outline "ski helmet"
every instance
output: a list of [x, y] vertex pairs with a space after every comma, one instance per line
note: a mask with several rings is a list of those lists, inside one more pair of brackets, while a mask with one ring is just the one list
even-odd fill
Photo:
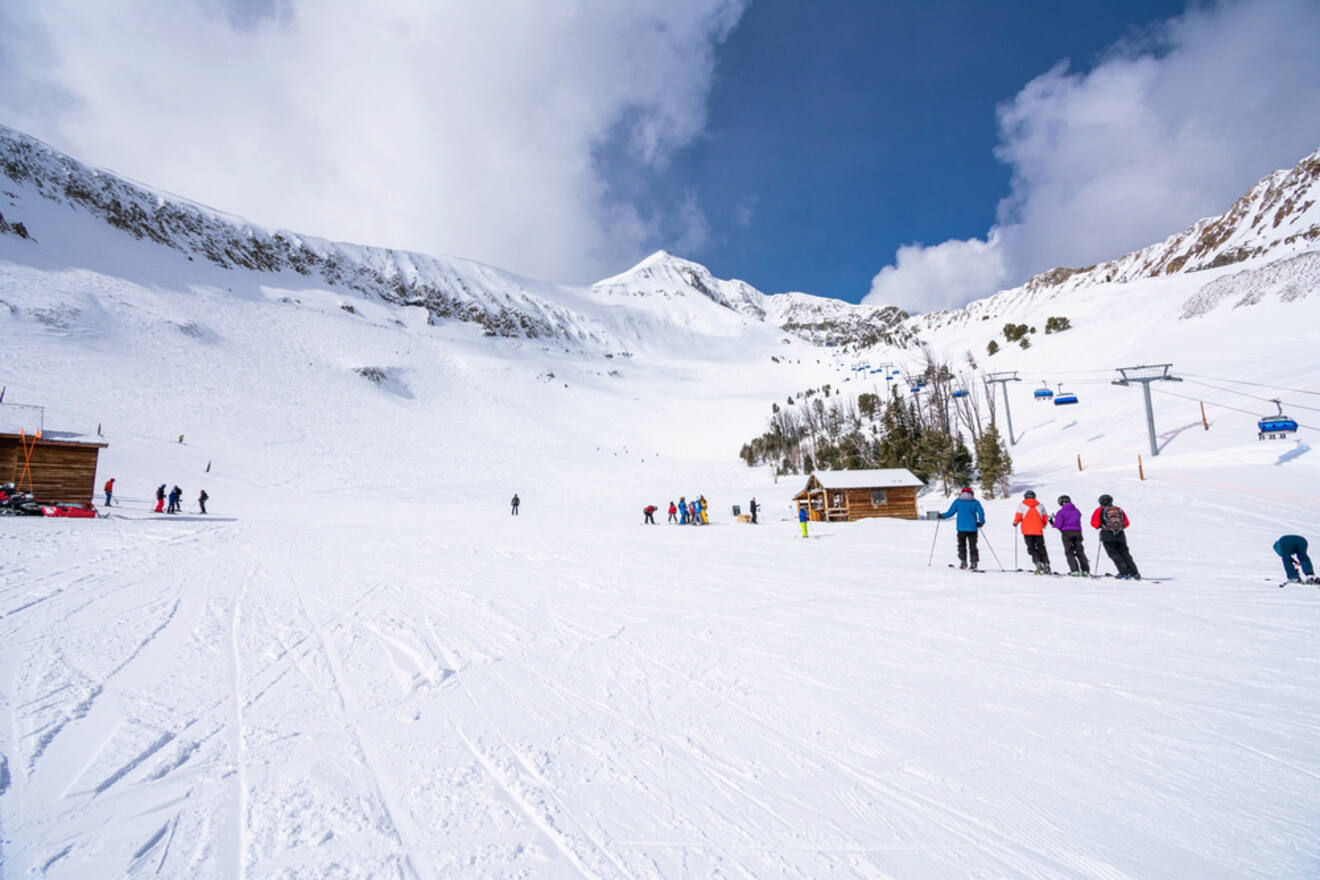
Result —
[[1113, 499], [1111, 495], [1107, 494], [1104, 494], [1099, 497], [1098, 502], [1101, 506], [1107, 506], [1112, 505]]
[[1058, 499], [1058, 505], [1061, 506], [1072, 502], [1068, 495], [1061, 495]]
[[973, 489], [969, 487], [965, 487], [961, 489], [960, 495], [961, 494], [974, 495]]
[[1037, 497], [1034, 490], [1027, 490], [1024, 494], [1024, 499], [1034, 499]]

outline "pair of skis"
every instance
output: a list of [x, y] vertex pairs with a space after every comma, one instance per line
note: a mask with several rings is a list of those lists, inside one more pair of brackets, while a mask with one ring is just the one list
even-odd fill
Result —
[[[1071, 577], [1067, 573], [1051, 571], [1047, 573], [1041, 574], [1029, 569], [1001, 569], [1002, 573], [1010, 573], [1029, 574], [1038, 576]], [[1094, 580], [1105, 579], [1119, 579], [1117, 575], [1107, 573], [1100, 575], [1090, 574], [1077, 579], [1090, 579]], [[1174, 580], [1170, 577], [1149, 577], [1143, 576], [1139, 578], [1128, 578], [1128, 580], [1137, 580], [1151, 582], [1164, 582]], [[973, 568], [971, 569], [960, 569], [978, 573], [986, 573], [992, 570]], [[958, 565], [950, 563], [948, 567], [952, 569], [959, 569]]]

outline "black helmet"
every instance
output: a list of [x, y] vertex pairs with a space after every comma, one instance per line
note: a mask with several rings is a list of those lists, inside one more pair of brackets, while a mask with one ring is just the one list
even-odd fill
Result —
[[1036, 494], [1034, 490], [1027, 490], [1024, 494], [1024, 499], [1036, 499]]
[[1071, 503], [1071, 498], [1067, 495], [1060, 495], [1057, 502], [1059, 506], [1066, 504]]
[[1104, 494], [1099, 497], [1098, 501], [1099, 505], [1103, 506], [1107, 506], [1112, 505], [1113, 499], [1111, 495], [1107, 494]]

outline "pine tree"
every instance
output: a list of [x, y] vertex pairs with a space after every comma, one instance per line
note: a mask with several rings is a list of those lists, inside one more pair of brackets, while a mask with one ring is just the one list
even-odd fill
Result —
[[977, 466], [980, 476], [980, 485], [986, 498], [995, 498], [995, 488], [1012, 473], [1012, 462], [1008, 450], [995, 425], [991, 424], [976, 444]]
[[955, 440], [950, 454], [948, 468], [948, 481], [956, 486], [965, 486], [971, 483], [973, 468], [973, 456], [960, 434]]

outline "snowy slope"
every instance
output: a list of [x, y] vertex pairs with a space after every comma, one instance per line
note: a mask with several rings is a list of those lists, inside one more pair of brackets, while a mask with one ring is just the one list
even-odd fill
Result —
[[[516, 282], [573, 334], [486, 336], [487, 327], [286, 268], [224, 267], [189, 250], [133, 237], [59, 198], [42, 198], [31, 181], [3, 181], [0, 213], [32, 234], [0, 233], [0, 375], [8, 403], [44, 404], [48, 429], [106, 433], [99, 480], [116, 476], [122, 503], [99, 521], [0, 519], [0, 874], [6, 877], [938, 877], [1183, 878], [1307, 877], [1320, 870], [1320, 692], [1314, 687], [1320, 588], [1283, 588], [1270, 542], [1287, 530], [1316, 537], [1320, 366], [1312, 339], [1320, 298], [1292, 284], [1310, 260], [1269, 275], [1267, 260], [1054, 291], [1047, 300], [1011, 293], [917, 327], [932, 352], [965, 370], [1018, 370], [1024, 381], [1011, 387], [1016, 492], [1034, 486], [1047, 505], [1066, 491], [1085, 509], [1110, 491], [1133, 517], [1132, 550], [1144, 573], [1172, 582], [1042, 579], [1014, 573], [1013, 500], [989, 500], [982, 575], [951, 571], [952, 531], [923, 520], [813, 526], [811, 541], [798, 538], [789, 501], [804, 481], [745, 467], [735, 453], [788, 393], [846, 377], [857, 359], [919, 367], [916, 348], [879, 342], [861, 352], [813, 346], [775, 324], [796, 296], [761, 298], [667, 254], [587, 290]], [[1168, 361], [1185, 381], [1155, 387], [1159, 457], [1149, 457], [1140, 389], [1110, 385], [1115, 366]], [[712, 502], [710, 527], [641, 526], [641, 507], [702, 493]], [[210, 515], [153, 516], [151, 491], [161, 482], [211, 494]], [[1258, 443], [1253, 422], [1277, 395], [1304, 426], [1295, 440]], [[1008, 320], [1041, 326], [1028, 349], [984, 350]], [[1075, 408], [1032, 402], [1039, 381], [1079, 393]], [[757, 528], [732, 520], [753, 494], [765, 507]], [[1073, 329], [1044, 336], [1048, 315], [1067, 315]]]

